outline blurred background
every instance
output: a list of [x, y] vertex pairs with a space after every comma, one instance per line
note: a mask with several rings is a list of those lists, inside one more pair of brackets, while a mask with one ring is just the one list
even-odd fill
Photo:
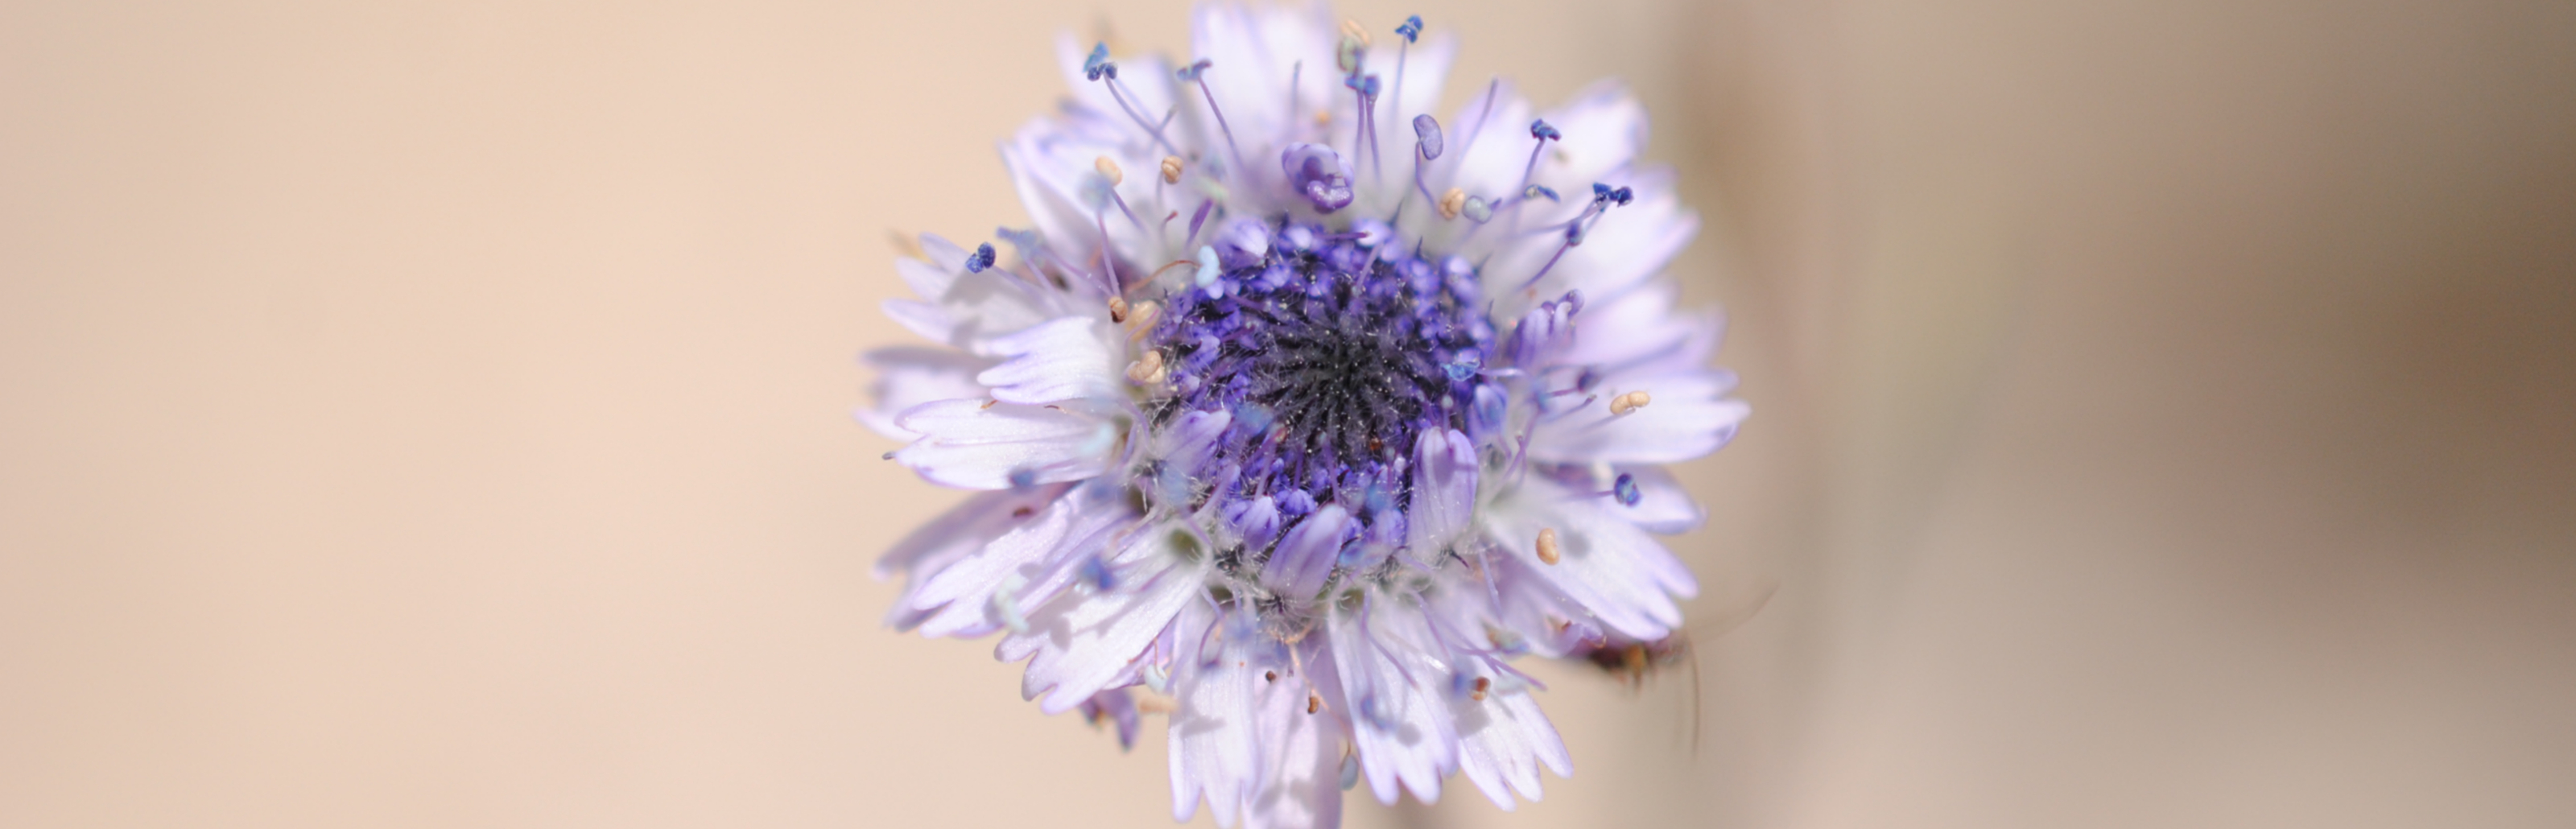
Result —
[[[984, 644], [921, 640], [879, 626], [893, 591], [867, 569], [893, 537], [956, 498], [877, 458], [892, 446], [848, 419], [869, 377], [853, 355], [906, 337], [874, 309], [897, 291], [889, 229], [972, 238], [1023, 220], [992, 145], [1056, 96], [1053, 33], [1107, 31], [1129, 50], [1187, 51], [1181, 2], [0, 4], [0, 826], [1168, 826], [1160, 721], [1131, 754], [1075, 717], [1042, 717]], [[1368, 0], [1338, 10], [1383, 33], [1411, 12], [1465, 39], [1450, 102], [1499, 72], [1550, 102], [1603, 75], [1625, 78], [1657, 117], [1651, 156], [1677, 166], [1706, 231], [1673, 269], [1692, 301], [1724, 305], [1753, 418], [1733, 447], [1683, 470], [1714, 521], [1674, 543], [1712, 588], [1692, 606], [1698, 659], [1630, 689], [1589, 668], [1541, 667], [1577, 772], [1507, 817], [1460, 781], [1432, 808], [1352, 798], [1351, 826], [2063, 827], [2576, 826], [2576, 4], [2547, 1], [1590, 0]]]

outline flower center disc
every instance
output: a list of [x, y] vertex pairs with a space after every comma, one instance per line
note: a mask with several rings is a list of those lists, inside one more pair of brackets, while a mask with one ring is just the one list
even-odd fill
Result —
[[1231, 496], [1242, 498], [1303, 492], [1316, 503], [1344, 501], [1356, 515], [1401, 506], [1403, 462], [1419, 433], [1430, 428], [1464, 428], [1465, 401], [1472, 401], [1476, 367], [1490, 347], [1493, 329], [1475, 305], [1475, 272], [1461, 259], [1436, 264], [1412, 255], [1365, 246], [1361, 233], [1326, 234], [1321, 228], [1290, 224], [1269, 230], [1267, 249], [1256, 255], [1239, 250], [1215, 279], [1174, 292], [1156, 342], [1168, 352], [1176, 393], [1155, 414], [1159, 426], [1183, 411], [1228, 412], [1233, 421], [1214, 453], [1210, 468], [1232, 461], [1242, 473]]

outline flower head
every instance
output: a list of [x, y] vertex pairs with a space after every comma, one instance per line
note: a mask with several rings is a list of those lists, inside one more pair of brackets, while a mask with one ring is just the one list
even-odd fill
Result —
[[1706, 366], [1719, 330], [1713, 316], [1675, 312], [1673, 286], [1658, 273], [1696, 230], [1663, 169], [1637, 165], [1646, 120], [1617, 86], [1597, 86], [1542, 117], [1498, 80], [1444, 123], [1432, 113], [1455, 43], [1410, 17], [1384, 45], [1318, 11], [1208, 6], [1195, 14], [1193, 62], [1183, 66], [1060, 42], [1072, 100], [1005, 143], [1002, 154], [1036, 227], [996, 232], [1015, 258], [929, 236], [897, 268], [920, 298], [888, 301], [887, 314], [945, 347], [873, 351], [876, 401], [860, 419], [909, 445], [888, 455], [935, 483], [979, 491], [903, 540], [879, 568], [911, 579], [889, 622], [933, 636], [1001, 635], [1000, 658], [1028, 661], [1022, 690], [1046, 710], [1113, 718], [1130, 742], [1140, 708], [1168, 710], [1176, 818], [1207, 802], [1221, 825], [1333, 826], [1343, 791], [1363, 780], [1387, 803], [1407, 789], [1428, 802], [1455, 771], [1504, 808], [1540, 796], [1537, 768], [1570, 773], [1570, 760], [1513, 659], [1591, 655], [1673, 635], [1696, 580], [1653, 536], [1694, 528], [1701, 512], [1659, 466], [1718, 449], [1746, 414], [1729, 373]]

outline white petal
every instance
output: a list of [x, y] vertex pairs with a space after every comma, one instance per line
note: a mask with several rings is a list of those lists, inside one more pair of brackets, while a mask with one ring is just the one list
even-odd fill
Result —
[[1065, 401], [1115, 398], [1120, 395], [1120, 367], [1108, 344], [1116, 329], [1104, 322], [1087, 316], [1062, 317], [991, 341], [990, 351], [1006, 361], [977, 374], [974, 381], [992, 387], [992, 398], [1003, 402], [1037, 405]]
[[1106, 467], [1117, 434], [1107, 423], [1053, 409], [1017, 404], [956, 400], [927, 403], [907, 411], [896, 419], [896, 426], [922, 434], [923, 438], [895, 452], [894, 458], [935, 483], [971, 489], [1002, 489], [1010, 486], [1084, 479], [1100, 474]]
[[[1595, 507], [1593, 496], [1569, 492], [1548, 481], [1532, 477], [1487, 509], [1487, 526], [1507, 552], [1619, 633], [1647, 641], [1667, 636], [1682, 619], [1673, 597], [1696, 596], [1697, 582], [1683, 564], [1644, 531]], [[1542, 529], [1554, 529], [1561, 558], [1553, 564], [1538, 559], [1535, 544]]]

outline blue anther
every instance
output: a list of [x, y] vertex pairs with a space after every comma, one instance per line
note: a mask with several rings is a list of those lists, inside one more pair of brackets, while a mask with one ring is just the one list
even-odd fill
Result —
[[1088, 584], [1096, 590], [1105, 592], [1114, 588], [1117, 581], [1115, 573], [1096, 556], [1085, 560], [1080, 569], [1079, 575], [1083, 582]]
[[1115, 79], [1115, 64], [1109, 60], [1109, 53], [1104, 42], [1099, 42], [1085, 59], [1083, 68], [1088, 80], [1099, 81], [1104, 75]]
[[1443, 136], [1439, 125], [1435, 118], [1428, 114], [1422, 114], [1413, 119], [1413, 126], [1418, 138], [1421, 153], [1425, 160], [1436, 160], [1443, 152]]
[[1378, 95], [1380, 88], [1380, 81], [1378, 76], [1374, 74], [1361, 75], [1355, 74], [1345, 79], [1345, 86], [1365, 96], [1374, 97]]
[[1596, 182], [1591, 185], [1594, 193], [1594, 201], [1599, 202], [1609, 200], [1613, 191], [1608, 185], [1598, 182]]
[[965, 260], [965, 267], [969, 273], [979, 273], [993, 266], [996, 260], [996, 252], [993, 246], [987, 242], [979, 245], [976, 251]]
[[1423, 29], [1423, 23], [1419, 15], [1411, 15], [1395, 31], [1405, 39], [1407, 43], [1416, 42]]
[[1482, 359], [1481, 354], [1474, 350], [1461, 350], [1449, 363], [1444, 365], [1444, 371], [1451, 380], [1462, 382], [1476, 375], [1481, 368]]
[[1617, 476], [1613, 490], [1614, 497], [1624, 506], [1634, 507], [1642, 500], [1642, 493], [1632, 474], [1628, 473], [1622, 473]]
[[1608, 198], [1617, 205], [1624, 206], [1630, 203], [1634, 197], [1630, 188], [1623, 186], [1610, 192]]
[[1533, 184], [1526, 188], [1523, 195], [1525, 199], [1545, 198], [1551, 201], [1560, 201], [1558, 194], [1550, 188], [1540, 185]]
[[1530, 131], [1534, 138], [1542, 141], [1553, 140], [1561, 140], [1561, 133], [1542, 119], [1533, 120]]
[[1212, 66], [1212, 60], [1202, 59], [1177, 70], [1176, 75], [1181, 82], [1196, 82], [1205, 71]]

